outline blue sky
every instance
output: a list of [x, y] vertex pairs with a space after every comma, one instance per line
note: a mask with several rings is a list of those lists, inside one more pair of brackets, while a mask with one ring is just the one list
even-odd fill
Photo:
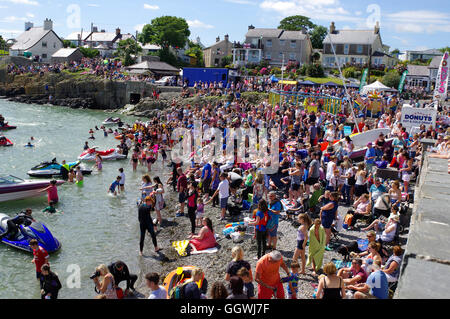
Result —
[[54, 30], [62, 38], [73, 32], [83, 29], [90, 30], [91, 21], [100, 28], [112, 32], [119, 26], [124, 33], [134, 33], [157, 16], [172, 15], [185, 18], [189, 22], [191, 33], [190, 39], [195, 39], [198, 35], [205, 46], [213, 44], [218, 35], [222, 40], [225, 34], [229, 34], [231, 41], [243, 41], [249, 24], [257, 27], [276, 28], [280, 20], [286, 16], [298, 14], [310, 17], [314, 23], [329, 27], [331, 21], [335, 22], [337, 29], [372, 29], [375, 21], [380, 20], [382, 43], [401, 50], [417, 50], [450, 46], [450, 0], [430, 0], [426, 1], [412, 0], [405, 1], [381, 0], [366, 1], [356, 0], [141, 0], [90, 0], [82, 1], [68, 0], [0, 0], [0, 34], [5, 38], [11, 38], [23, 31], [25, 21], [34, 22], [35, 26], [40, 26], [47, 17], [54, 21]]

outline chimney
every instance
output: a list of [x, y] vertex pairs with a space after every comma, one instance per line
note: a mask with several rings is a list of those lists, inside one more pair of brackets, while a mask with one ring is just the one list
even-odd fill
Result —
[[219, 35], [216, 39], [216, 43], [220, 41], [220, 37]]
[[224, 37], [226, 42], [230, 41], [229, 40], [229, 35], [227, 34], [226, 33], [225, 37]]
[[380, 30], [379, 21], [377, 21], [375, 26], [374, 29], [374, 34], [379, 34]]
[[51, 19], [46, 18], [44, 22], [44, 30], [49, 31], [47, 30], [52, 30], [53, 28], [53, 23]]
[[116, 34], [117, 36], [121, 34], [121, 32], [120, 28], [117, 28], [116, 30]]
[[331, 22], [330, 28], [329, 32], [331, 33], [329, 34], [334, 34], [336, 32], [335, 23], [333, 22]]
[[104, 33], [105, 33], [105, 29], [101, 29], [101, 32]]
[[98, 32], [98, 27], [97, 26], [93, 26], [92, 31], [93, 32]]
[[248, 30], [254, 29], [256, 28], [252, 25], [250, 25], [249, 27], [248, 25]]
[[34, 25], [32, 22], [25, 22], [25, 31], [27, 31], [31, 29]]

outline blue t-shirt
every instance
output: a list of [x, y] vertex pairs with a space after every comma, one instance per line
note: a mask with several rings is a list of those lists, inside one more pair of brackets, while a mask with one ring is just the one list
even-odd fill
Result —
[[[260, 222], [265, 218], [264, 213], [259, 210], [258, 210], [256, 214], [257, 215], [255, 216], [260, 218]], [[255, 228], [259, 231], [266, 231], [266, 226], [264, 225], [256, 225]]]
[[375, 160], [375, 159], [371, 158], [373, 159], [367, 159], [368, 157], [372, 157], [376, 156], [375, 149], [373, 148], [369, 148], [371, 149], [367, 149], [365, 156], [365, 160], [367, 164], [374, 164]]
[[119, 184], [120, 184], [117, 180], [113, 182], [110, 187], [110, 191], [113, 192], [114, 192], [117, 186], [119, 186]]
[[202, 174], [201, 178], [204, 179], [212, 178], [211, 177], [211, 172], [212, 168], [210, 164], [208, 163], [205, 165], [204, 166], [202, 170]]
[[246, 294], [249, 299], [253, 297], [255, 297], [254, 288], [254, 286], [252, 282], [248, 282], [250, 283], [244, 283], [244, 294]]
[[388, 285], [388, 281], [386, 275], [383, 271], [379, 270], [376, 271], [371, 273], [368, 278], [367, 277], [366, 283], [371, 289], [371, 294], [376, 297], [380, 299], [388, 299], [389, 291]]
[[[273, 228], [273, 227], [278, 225], [279, 221], [279, 214], [276, 214], [272, 213], [269, 209], [269, 222], [268, 220], [267, 227], [268, 229]], [[280, 201], [277, 201], [273, 204], [269, 204], [269, 208], [270, 209], [277, 211], [281, 211], [282, 210], [282, 206]]]

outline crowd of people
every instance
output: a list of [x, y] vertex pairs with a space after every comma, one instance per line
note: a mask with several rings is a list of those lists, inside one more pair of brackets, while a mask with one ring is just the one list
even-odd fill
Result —
[[[159, 154], [166, 161], [168, 152], [179, 140], [171, 136], [175, 128], [184, 128], [193, 133], [195, 120], [202, 120], [203, 130], [218, 129], [224, 137], [228, 128], [276, 128], [280, 131], [279, 150], [279, 168], [277, 172], [265, 173], [264, 168], [271, 163], [262, 161], [250, 163], [244, 159], [237, 161], [236, 142], [234, 162], [219, 161], [223, 154], [215, 154], [214, 159], [195, 162], [193, 156], [184, 163], [168, 161], [173, 170], [166, 183], [173, 190], [164, 190], [164, 184], [158, 175], [152, 179], [147, 174], [142, 179], [142, 203], [139, 208], [141, 230], [140, 251], [142, 255], [145, 234], [147, 230], [151, 235], [155, 251], [159, 252], [155, 231], [161, 223], [165, 204], [163, 194], [170, 192], [178, 193], [178, 217], [188, 214], [191, 225], [188, 252], [213, 248], [217, 245], [213, 229], [235, 214], [234, 208], [245, 201], [251, 218], [244, 225], [255, 228], [254, 236], [257, 248], [255, 278], [248, 262], [243, 259], [244, 251], [240, 246], [233, 249], [233, 261], [227, 268], [225, 276], [226, 285], [222, 282], [214, 282], [209, 291], [204, 287], [196, 285], [197, 279], [206, 276], [201, 269], [196, 270], [192, 284], [183, 295], [185, 299], [206, 298], [251, 299], [285, 298], [283, 283], [287, 283], [289, 298], [296, 299], [299, 294], [298, 283], [308, 269], [318, 284], [315, 298], [387, 298], [389, 290], [398, 279], [403, 251], [398, 241], [402, 216], [412, 195], [411, 182], [417, 174], [423, 151], [418, 139], [429, 137], [438, 138], [434, 150], [443, 156], [448, 156], [450, 143], [449, 127], [445, 124], [427, 128], [423, 126], [412, 137], [400, 122], [401, 110], [390, 111], [375, 119], [366, 119], [360, 122], [359, 129], [363, 132], [376, 128], [388, 128], [390, 132], [365, 145], [367, 149], [359, 162], [354, 162], [351, 156], [356, 147], [350, 138], [345, 136], [343, 129], [345, 118], [321, 112], [306, 113], [301, 106], [285, 104], [272, 106], [265, 102], [255, 106], [241, 99], [228, 104], [173, 106], [146, 123], [137, 122], [127, 131], [135, 137], [131, 165], [148, 165], [149, 174]], [[326, 252], [337, 249], [330, 244], [334, 232], [341, 227], [365, 232], [367, 245], [363, 250], [351, 254], [351, 266], [343, 267], [331, 262], [323, 263]], [[298, 217], [297, 243], [293, 250], [293, 258], [287, 262], [277, 249], [277, 231], [283, 210]], [[146, 276], [147, 285], [152, 291], [151, 298], [169, 298], [170, 292], [162, 293], [158, 274], [151, 273]], [[398, 173], [396, 178], [379, 176], [378, 170], [388, 168]], [[221, 210], [215, 223], [209, 208], [210, 203]], [[323, 147], [323, 142], [331, 142], [344, 138], [336, 147]], [[213, 134], [205, 134], [204, 146], [211, 143]], [[280, 278], [279, 267], [285, 271], [286, 277]], [[157, 212], [157, 220], [150, 217], [151, 211]], [[340, 207], [347, 211], [344, 215], [337, 213]], [[257, 283], [257, 294], [253, 288], [253, 282]], [[289, 207], [281, 203], [288, 199]]]

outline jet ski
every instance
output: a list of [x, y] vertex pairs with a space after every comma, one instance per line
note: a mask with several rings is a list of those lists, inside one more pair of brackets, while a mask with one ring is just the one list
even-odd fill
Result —
[[18, 127], [14, 126], [8, 125], [8, 122], [5, 122], [4, 125], [0, 125], [0, 131], [4, 130], [8, 130], [15, 129]]
[[7, 146], [13, 146], [13, 144], [9, 139], [4, 136], [0, 136], [0, 147], [2, 146], [6, 147]]
[[[57, 162], [55, 157], [51, 162], [43, 162], [35, 166], [28, 171], [27, 174], [32, 177], [51, 178], [54, 176], [61, 176], [60, 172], [62, 165]], [[81, 164], [80, 160], [75, 162], [66, 163], [69, 170], [73, 168], [74, 169]], [[83, 175], [90, 175], [92, 172], [92, 170], [82, 167], [80, 167]]]
[[104, 151], [97, 151], [95, 147], [87, 150], [82, 153], [78, 158], [79, 160], [86, 161], [95, 161], [95, 158], [96, 154], [99, 154], [103, 160], [108, 160], [125, 159], [127, 155], [121, 154], [119, 153], [117, 149], [111, 149]]
[[[12, 238], [9, 236], [4, 237], [1, 241], [5, 244], [25, 251], [32, 252], [32, 250], [29, 246], [29, 241], [32, 239], [37, 239], [39, 246], [43, 247], [46, 251], [50, 253], [55, 252], [61, 248], [61, 244], [51, 233], [44, 224], [38, 222], [34, 222], [28, 226], [20, 225], [17, 234]], [[7, 215], [0, 213], [0, 232], [2, 233], [6, 232], [7, 228], [7, 221], [11, 218]]]
[[104, 125], [112, 125], [117, 124], [122, 121], [121, 120], [120, 118], [110, 118], [112, 117], [108, 118], [101, 123]]

